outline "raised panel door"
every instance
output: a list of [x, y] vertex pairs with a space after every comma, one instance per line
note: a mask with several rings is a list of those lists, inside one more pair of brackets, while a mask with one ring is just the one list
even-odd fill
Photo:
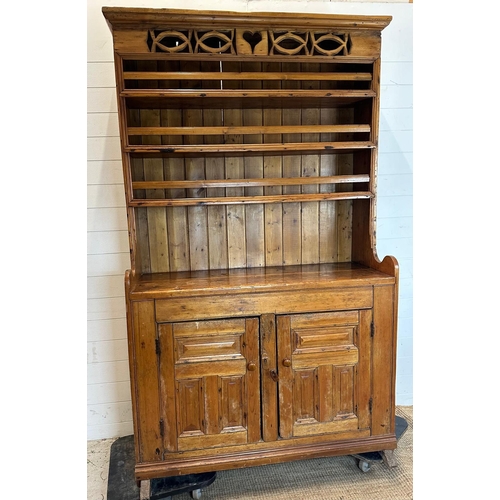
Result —
[[159, 324], [159, 335], [161, 348], [160, 363], [160, 389], [164, 419], [165, 449], [169, 451], [184, 451], [250, 443], [260, 440], [260, 405], [258, 331], [258, 318]]
[[327, 313], [284, 315], [277, 318], [279, 393], [279, 432], [281, 437], [285, 438], [335, 433], [343, 433], [364, 430], [370, 427], [370, 353], [371, 347], [370, 334], [372, 313], [370, 309], [364, 310]]

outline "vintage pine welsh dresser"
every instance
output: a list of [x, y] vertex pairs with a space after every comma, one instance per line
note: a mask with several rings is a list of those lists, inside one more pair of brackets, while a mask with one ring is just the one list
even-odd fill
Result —
[[395, 434], [395, 378], [398, 266], [395, 257], [377, 258], [376, 247], [377, 153], [379, 129], [381, 31], [390, 23], [391, 16], [370, 16], [232, 12], [103, 7], [113, 37], [119, 119], [132, 268], [125, 275], [130, 372], [133, 409], [137, 481], [173, 475], [198, 473], [317, 457], [395, 449], [397, 441]]

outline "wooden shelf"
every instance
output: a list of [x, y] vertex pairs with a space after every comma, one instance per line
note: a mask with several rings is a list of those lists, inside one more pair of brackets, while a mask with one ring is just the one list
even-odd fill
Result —
[[376, 94], [371, 90], [319, 90], [283, 89], [279, 90], [261, 89], [221, 90], [163, 89], [131, 90], [120, 91], [120, 97], [125, 98], [127, 105], [130, 109], [173, 109], [212, 108], [227, 109], [270, 108], [274, 109], [289, 108], [344, 107], [360, 101], [373, 98]]
[[[260, 62], [269, 62], [269, 57], [266, 55], [245, 55], [210, 53], [199, 53], [195, 54], [185, 53], [169, 53], [165, 52], [143, 53], [139, 54], [131, 52], [125, 52], [121, 55], [123, 60], [133, 60], [176, 61], [221, 62], [225, 63], [232, 62], [246, 62], [251, 63]], [[365, 64], [367, 65], [372, 63], [378, 58], [375, 56], [362, 56], [358, 57], [354, 56], [347, 58], [340, 56], [322, 56], [318, 55], [314, 57], [314, 62], [309, 55], [297, 55], [293, 57], [293, 62], [302, 63], [318, 63], [330, 65], [343, 64], [352, 65]], [[289, 63], [291, 59], [289, 55], [281, 54], [275, 54], [272, 59], [272, 62]]]
[[302, 290], [322, 288], [353, 287], [368, 285], [394, 284], [394, 277], [359, 264], [350, 263], [300, 265], [277, 267], [223, 270], [191, 271], [168, 273], [145, 274], [136, 277], [131, 286], [131, 297], [137, 299], [199, 296], [207, 293], [219, 295], [265, 291], [272, 289], [277, 291]]
[[257, 187], [290, 186], [333, 184], [358, 183], [369, 182], [370, 178], [368, 175], [342, 175], [338, 176], [312, 177], [283, 178], [228, 179], [200, 180], [154, 181], [138, 181], [132, 182], [132, 186], [133, 190], [144, 189], [188, 189], [211, 188]]
[[318, 142], [284, 143], [232, 144], [182, 145], [142, 145], [125, 147], [124, 151], [131, 153], [159, 153], [172, 154], [221, 155], [260, 154], [270, 154], [272, 155], [277, 153], [290, 154], [299, 153], [297, 154], [312, 153], [321, 154], [356, 150], [371, 149], [375, 148], [375, 144], [369, 141], [349, 141], [345, 142]]
[[264, 135], [269, 134], [302, 134], [307, 133], [311, 134], [326, 133], [357, 133], [370, 132], [371, 128], [369, 124], [346, 124], [342, 125], [302, 125], [286, 126], [282, 125], [276, 126], [243, 126], [221, 127], [152, 127], [127, 127], [127, 136], [162, 136], [215, 135], [245, 135], [260, 134]]
[[246, 80], [261, 81], [368, 81], [372, 81], [372, 74], [368, 72], [264, 72], [227, 72], [223, 71], [217, 72], [173, 72], [151, 71], [125, 71], [123, 74], [123, 80], [139, 80], [160, 81], [164, 80], [179, 81], [236, 81], [241, 82]]
[[368, 199], [373, 197], [373, 193], [360, 191], [358, 192], [346, 192], [299, 194], [291, 194], [252, 196], [211, 197], [163, 199], [164, 198], [146, 199], [134, 199], [129, 202], [129, 206], [140, 207], [190, 206], [227, 205], [248, 205], [257, 204], [307, 202], [341, 200]]

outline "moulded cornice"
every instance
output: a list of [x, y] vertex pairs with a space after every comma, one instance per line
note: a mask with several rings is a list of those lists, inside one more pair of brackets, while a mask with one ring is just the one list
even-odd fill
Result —
[[121, 28], [153, 28], [161, 26], [174, 26], [178, 28], [196, 25], [197, 28], [211, 27], [215, 25], [219, 27], [226, 25], [233, 28], [254, 26], [263, 29], [267, 28], [280, 29], [342, 29], [376, 31], [381, 31], [392, 21], [392, 16], [366, 16], [292, 13], [256, 12], [204, 11], [190, 10], [139, 8], [111, 7], [103, 7], [102, 11], [104, 16], [114, 29]]

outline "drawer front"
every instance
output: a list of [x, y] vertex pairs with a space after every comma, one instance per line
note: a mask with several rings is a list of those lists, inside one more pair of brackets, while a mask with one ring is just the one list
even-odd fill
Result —
[[187, 321], [195, 319], [210, 318], [257, 316], [264, 314], [285, 314], [299, 312], [310, 312], [369, 309], [373, 303], [373, 287], [358, 287], [354, 288], [301, 292], [279, 292], [240, 294], [221, 296], [209, 296], [156, 300], [156, 322]]

